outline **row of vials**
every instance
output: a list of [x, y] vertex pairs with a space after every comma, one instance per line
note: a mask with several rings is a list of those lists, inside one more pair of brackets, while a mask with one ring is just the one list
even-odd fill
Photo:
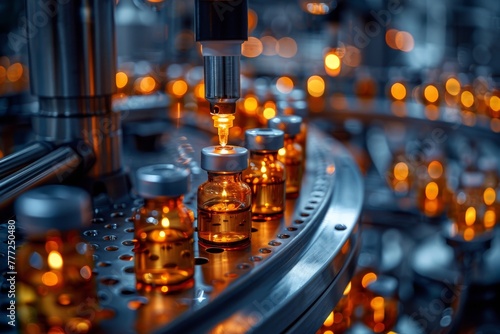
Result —
[[[111, 316], [99, 308], [95, 282], [93, 250], [82, 237], [81, 229], [92, 221], [92, 202], [88, 193], [79, 188], [53, 185], [36, 188], [20, 196], [15, 204], [17, 221], [27, 237], [17, 253], [17, 266], [10, 271], [18, 273], [17, 294], [18, 319], [22, 332], [32, 333], [65, 331], [83, 333], [91, 332], [99, 320]], [[302, 120], [297, 116], [283, 116], [272, 121], [269, 128], [246, 130], [246, 148], [234, 146], [215, 146], [203, 148], [201, 154], [201, 167], [207, 171], [208, 179], [198, 187], [197, 217], [198, 223], [197, 229], [199, 245], [206, 248], [242, 249], [250, 245], [252, 220], [278, 219], [284, 214], [286, 197], [297, 197], [300, 190], [303, 165], [303, 152], [295, 137], [300, 131]], [[184, 195], [190, 191], [190, 171], [169, 164], [141, 167], [137, 172], [136, 190], [145, 202], [133, 215], [135, 241], [134, 246], [134, 266], [137, 289], [171, 292], [193, 287], [195, 214], [184, 203]], [[287, 153], [280, 155], [279, 151], [284, 148]]]
[[[300, 132], [302, 120], [299, 116], [281, 116], [270, 121], [270, 128], [250, 129], [245, 132], [246, 147], [232, 146], [211, 146], [201, 149], [201, 168], [207, 171], [208, 177], [197, 189], [197, 231], [199, 244], [205, 248], [241, 249], [249, 246], [252, 232], [252, 221], [263, 221], [280, 218], [283, 214], [286, 206], [286, 197], [293, 198], [298, 196], [302, 180], [303, 160], [303, 149], [295, 138]], [[138, 288], [150, 285], [158, 286], [169, 285], [169, 291], [183, 289], [192, 284], [194, 258], [193, 253], [194, 213], [184, 205], [183, 200], [190, 187], [190, 175], [189, 170], [167, 165], [153, 165], [140, 168], [137, 172], [137, 191], [145, 200], [144, 206], [137, 211], [134, 218], [136, 239], [135, 258], [135, 269]]]

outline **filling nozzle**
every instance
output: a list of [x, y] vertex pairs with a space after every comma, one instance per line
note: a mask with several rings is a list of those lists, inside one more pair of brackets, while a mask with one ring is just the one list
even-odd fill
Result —
[[220, 144], [224, 146], [227, 142], [229, 129], [233, 124], [234, 114], [236, 110], [236, 103], [240, 96], [240, 67], [241, 45], [248, 37], [248, 7], [247, 0], [238, 1], [216, 0], [195, 0], [196, 40], [201, 43], [204, 60], [205, 98], [210, 104], [210, 112], [214, 121], [214, 126], [218, 128]]
[[236, 103], [240, 96], [240, 58], [239, 53], [241, 46], [241, 41], [230, 41], [221, 43], [207, 42], [202, 42], [204, 53], [205, 99], [210, 103], [210, 112], [214, 121], [214, 126], [218, 129], [220, 145], [223, 146], [227, 143], [229, 129], [233, 124], [234, 115], [236, 111]]
[[218, 129], [219, 142], [220, 146], [224, 147], [228, 142], [229, 132], [229, 127], [230, 129], [233, 125], [233, 121], [236, 117], [232, 114], [221, 114], [217, 115], [213, 115], [212, 118], [214, 122], [214, 126]]

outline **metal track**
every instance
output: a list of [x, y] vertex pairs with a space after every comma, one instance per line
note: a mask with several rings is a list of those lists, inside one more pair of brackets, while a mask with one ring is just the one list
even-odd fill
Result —
[[[91, 228], [83, 232], [84, 237], [94, 247], [97, 288], [101, 307], [115, 311], [113, 318], [100, 322], [99, 326], [103, 333], [242, 333], [283, 332], [302, 333], [319, 327], [340, 297], [353, 272], [359, 241], [358, 219], [361, 211], [363, 189], [361, 177], [353, 160], [340, 144], [315, 129], [309, 131], [307, 164], [300, 197], [295, 200], [287, 200], [286, 215], [280, 220], [253, 223], [252, 244], [247, 249], [235, 251], [196, 248], [195, 282], [193, 288], [173, 295], [136, 291], [133, 264], [133, 223], [129, 217], [142, 202], [139, 198], [129, 202], [97, 207]], [[186, 196], [187, 205], [196, 212], [196, 187], [207, 178], [205, 172], [194, 175], [192, 192]], [[6, 229], [0, 229], [2, 240], [6, 240]], [[195, 151], [199, 151], [195, 134], [189, 134], [194, 136]], [[5, 243], [0, 252], [5, 256]]]

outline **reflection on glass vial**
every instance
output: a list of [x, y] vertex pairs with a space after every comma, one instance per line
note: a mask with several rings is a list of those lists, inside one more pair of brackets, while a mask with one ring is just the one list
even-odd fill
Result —
[[89, 333], [96, 330], [97, 322], [101, 319], [103, 314], [99, 307], [96, 291], [96, 283], [94, 279], [92, 251], [80, 236], [82, 227], [90, 223], [92, 215], [91, 201], [89, 195], [81, 189], [63, 186], [46, 186], [27, 192], [16, 201], [16, 213], [20, 227], [24, 228], [27, 234], [26, 242], [21, 246], [17, 254], [18, 259], [16, 292], [18, 312], [21, 332], [26, 333]]
[[184, 196], [189, 190], [190, 174], [187, 169], [178, 168], [172, 165], [165, 164], [148, 166], [141, 168], [137, 171], [137, 191], [145, 200], [144, 204], [136, 213], [134, 219], [135, 235], [137, 242], [134, 247], [135, 257], [135, 272], [138, 289], [150, 290], [154, 287], [165, 293], [185, 289], [193, 286], [194, 262], [193, 233], [194, 214], [183, 203]]
[[251, 208], [252, 200], [250, 187], [242, 179], [242, 171], [248, 167], [248, 152], [246, 148], [229, 146], [223, 147], [207, 147], [202, 150], [201, 167], [207, 171], [209, 179], [198, 187], [198, 234], [200, 243], [204, 246], [209, 247], [242, 248], [249, 244], [251, 236]]
[[278, 154], [280, 161], [282, 161], [286, 167], [286, 198], [297, 198], [299, 194], [301, 186], [304, 162], [303, 161], [303, 148], [297, 141], [297, 136], [301, 130], [302, 118], [299, 116], [292, 116], [286, 115], [273, 118], [269, 122], [269, 127], [275, 129], [283, 130], [285, 134], [284, 147], [280, 149]]
[[248, 183], [252, 190], [252, 216], [257, 219], [270, 219], [278, 217], [283, 214], [285, 207], [285, 166], [278, 158], [278, 150], [283, 147], [284, 141], [284, 135], [283, 131], [274, 129], [252, 129], [246, 131], [245, 135], [247, 147], [250, 151], [249, 167], [243, 173], [243, 179]]

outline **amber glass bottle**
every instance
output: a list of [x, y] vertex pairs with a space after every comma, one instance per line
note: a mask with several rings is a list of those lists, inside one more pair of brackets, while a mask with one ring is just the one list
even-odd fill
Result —
[[86, 333], [95, 332], [100, 310], [99, 308], [93, 271], [92, 249], [81, 237], [81, 228], [91, 223], [92, 209], [90, 196], [82, 189], [67, 186], [56, 185], [41, 187], [30, 191], [19, 197], [15, 204], [17, 221], [26, 234], [26, 241], [17, 252], [17, 267], [8, 268], [12, 272], [17, 272], [16, 292], [20, 333]]
[[279, 129], [285, 132], [284, 142], [284, 146], [278, 153], [279, 158], [284, 164], [286, 168], [286, 198], [297, 198], [300, 192], [302, 180], [304, 162], [303, 149], [297, 140], [297, 136], [301, 131], [302, 118], [300, 116], [288, 115], [273, 118], [269, 122], [269, 127], [275, 129]]
[[252, 217], [255, 219], [272, 219], [283, 215], [285, 207], [285, 166], [278, 158], [278, 150], [282, 148], [284, 144], [284, 135], [283, 131], [274, 129], [253, 129], [245, 131], [245, 138], [246, 146], [250, 152], [249, 166], [243, 173], [243, 179], [248, 183], [252, 190]]
[[190, 171], [167, 164], [159, 164], [140, 168], [137, 172], [137, 191], [145, 200], [144, 205], [136, 213], [134, 218], [135, 234], [137, 241], [134, 249], [135, 255], [135, 273], [138, 288], [147, 290], [156, 286], [164, 293], [190, 288], [193, 284], [194, 262], [193, 235], [194, 229], [194, 213], [183, 204], [184, 194], [189, 191], [190, 181]]
[[198, 230], [199, 242], [206, 247], [242, 248], [247, 246], [250, 242], [251, 234], [251, 215], [252, 195], [250, 187], [242, 180], [242, 171], [248, 167], [248, 150], [242, 147], [230, 146], [212, 146], [202, 149], [201, 156], [201, 168], [207, 171], [208, 180], [199, 186], [198, 191]]

